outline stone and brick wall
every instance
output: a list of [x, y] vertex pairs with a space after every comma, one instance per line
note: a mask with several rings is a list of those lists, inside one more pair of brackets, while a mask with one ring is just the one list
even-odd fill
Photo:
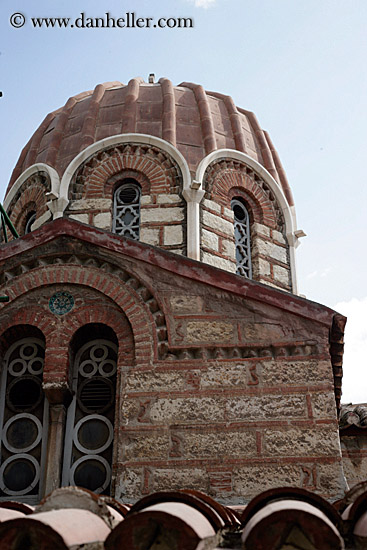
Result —
[[[182, 258], [179, 263], [170, 254], [65, 220], [58, 220], [43, 227], [42, 239], [35, 233], [7, 245], [1, 266], [0, 293], [9, 295], [10, 303], [1, 305], [0, 334], [17, 325], [32, 325], [42, 331], [46, 339], [45, 388], [53, 406], [66, 405], [69, 366], [69, 345], [76, 330], [87, 323], [103, 323], [114, 330], [119, 342], [119, 358], [113, 468], [113, 491], [116, 497], [131, 502], [152, 491], [188, 487], [200, 489], [227, 503], [244, 502], [268, 487], [295, 485], [311, 489], [330, 499], [340, 498], [345, 487], [341, 461], [332, 369], [329, 352], [329, 331], [334, 312], [317, 304], [283, 294], [250, 281], [238, 282], [238, 278]], [[58, 317], [49, 310], [49, 299], [56, 291], [66, 290], [74, 296], [75, 304], [70, 312]], [[47, 472], [55, 472], [54, 462], [63, 458], [49, 451]]]
[[65, 214], [70, 218], [111, 232], [112, 223], [113, 194], [117, 184], [127, 178], [133, 178], [140, 186], [142, 191], [140, 217], [140, 241], [155, 246], [182, 254], [186, 252], [186, 213], [185, 202], [181, 195], [182, 189], [182, 179], [179, 169], [174, 161], [170, 157], [154, 147], [130, 144], [126, 144], [103, 151], [96, 154], [80, 167], [69, 192], [69, 204]]
[[283, 216], [274, 196], [264, 181], [249, 168], [238, 162], [222, 160], [210, 166], [207, 171], [204, 184], [206, 192], [205, 198], [202, 202], [202, 228], [201, 232], [202, 252], [202, 261], [229, 271], [236, 271], [235, 242], [233, 219], [233, 213], [231, 207], [231, 198], [240, 197], [245, 203], [250, 216], [251, 232], [251, 255], [253, 274], [253, 279], [287, 291], [291, 291], [290, 264], [287, 241], [285, 236]]

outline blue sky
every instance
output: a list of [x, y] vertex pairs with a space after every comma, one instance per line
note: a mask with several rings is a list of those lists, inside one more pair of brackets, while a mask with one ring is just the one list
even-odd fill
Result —
[[[269, 132], [283, 162], [295, 199], [299, 227], [308, 234], [297, 251], [299, 289], [309, 298], [348, 314], [343, 389], [343, 401], [367, 402], [367, 291], [365, 280], [367, 270], [366, 239], [367, 232], [365, 159], [367, 154], [366, 130], [367, 126], [367, 0], [162, 0], [154, 3], [147, 0], [124, 1], [108, 0], [1, 0], [0, 19], [0, 112], [2, 139], [0, 170], [0, 196], [1, 200], [20, 151], [47, 113], [63, 105], [70, 96], [94, 88], [97, 83], [116, 80], [126, 83], [134, 76], [148, 77], [149, 73], [170, 78], [175, 85], [185, 80], [200, 83], [206, 88], [231, 95], [237, 105], [255, 112], [261, 126]], [[107, 12], [116, 18], [133, 11], [139, 17], [192, 17], [194, 29], [34, 29], [30, 23], [30, 17], [78, 17], [82, 11], [86, 17], [102, 17]], [[12, 28], [9, 19], [16, 11], [25, 15], [27, 21], [23, 28]]]

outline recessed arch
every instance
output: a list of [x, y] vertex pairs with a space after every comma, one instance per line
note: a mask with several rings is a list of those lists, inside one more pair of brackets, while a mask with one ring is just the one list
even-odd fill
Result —
[[60, 187], [59, 200], [60, 206], [54, 214], [54, 219], [60, 217], [68, 202], [68, 197], [69, 187], [73, 177], [79, 168], [85, 161], [98, 152], [120, 144], [132, 143], [150, 145], [155, 147], [170, 155], [177, 164], [181, 172], [183, 180], [183, 189], [190, 189], [191, 178], [189, 168], [185, 159], [178, 149], [163, 139], [145, 134], [131, 133], [121, 134], [108, 137], [92, 144], [82, 151], [72, 160], [62, 176]]
[[296, 264], [295, 259], [295, 249], [299, 244], [295, 210], [294, 205], [290, 206], [282, 189], [268, 171], [262, 165], [245, 153], [231, 149], [219, 149], [206, 156], [200, 163], [196, 171], [195, 182], [199, 189], [203, 190], [203, 183], [206, 171], [210, 165], [219, 161], [231, 159], [242, 163], [249, 167], [261, 178], [262, 178], [269, 187], [274, 195], [283, 214], [285, 225], [285, 231], [289, 246], [289, 255], [291, 271], [292, 289], [293, 294], [297, 294]]

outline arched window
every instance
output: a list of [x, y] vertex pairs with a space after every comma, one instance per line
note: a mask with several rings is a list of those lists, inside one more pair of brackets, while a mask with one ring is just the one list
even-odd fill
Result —
[[32, 226], [36, 219], [37, 215], [38, 214], [34, 211], [32, 211], [28, 213], [28, 214], [25, 221], [25, 225], [24, 234], [27, 234], [31, 232], [32, 230]]
[[137, 240], [139, 240], [140, 222], [140, 203], [141, 189], [138, 183], [133, 178], [129, 178], [122, 181], [121, 185], [117, 187], [114, 193], [113, 208], [113, 225], [112, 229], [114, 233]]
[[237, 274], [238, 274], [250, 279], [252, 278], [251, 251], [249, 214], [245, 206], [240, 198], [234, 197], [231, 202], [231, 207], [234, 213], [234, 229], [236, 249], [236, 254]]
[[62, 486], [75, 485], [84, 487], [94, 492], [99, 493], [109, 494], [112, 474], [111, 467], [112, 461], [116, 379], [117, 365], [117, 340], [114, 332], [105, 325], [95, 324], [90, 324], [79, 330], [73, 339], [72, 350], [73, 363], [72, 368], [72, 388], [74, 396], [71, 404], [68, 409], [65, 439]]
[[45, 469], [45, 464], [47, 437], [48, 403], [44, 396], [42, 386], [45, 345], [43, 339], [32, 337], [18, 339], [8, 349], [3, 360], [1, 380], [0, 407], [1, 453], [0, 480], [0, 500], [14, 499], [32, 504], [38, 502], [43, 490], [43, 479], [42, 475]]

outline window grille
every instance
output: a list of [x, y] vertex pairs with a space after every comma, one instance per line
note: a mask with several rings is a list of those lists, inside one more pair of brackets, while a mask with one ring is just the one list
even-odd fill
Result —
[[141, 190], [139, 185], [133, 180], [126, 180], [121, 186], [117, 188], [114, 194], [113, 209], [113, 227], [112, 229], [114, 233], [137, 240], [139, 240], [140, 224], [140, 202]]
[[75, 485], [84, 487], [94, 492], [106, 494], [110, 493], [113, 432], [115, 405], [115, 394], [117, 363], [117, 346], [109, 340], [97, 339], [88, 342], [79, 349], [75, 357], [72, 387], [75, 395], [68, 411], [64, 452], [63, 478], [62, 485]]
[[234, 213], [234, 229], [236, 249], [236, 254], [237, 274], [238, 274], [250, 279], [252, 278], [251, 251], [249, 214], [241, 200], [234, 198], [231, 202], [231, 206]]
[[44, 344], [42, 340], [34, 338], [23, 338], [11, 345], [4, 357], [1, 383], [0, 404], [1, 455], [0, 476], [0, 500], [14, 499], [31, 504], [37, 503], [43, 491], [43, 479], [42, 474], [45, 469], [47, 438], [48, 403], [44, 396], [42, 385], [44, 358]]

